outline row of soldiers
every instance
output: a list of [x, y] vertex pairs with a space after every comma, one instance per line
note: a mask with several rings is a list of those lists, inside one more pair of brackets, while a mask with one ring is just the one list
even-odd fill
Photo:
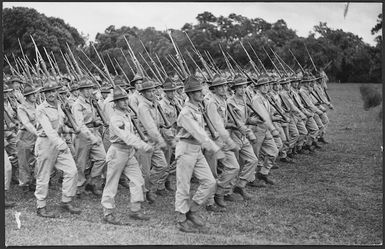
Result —
[[[245, 200], [254, 200], [255, 196], [246, 190], [246, 186], [263, 188], [276, 183], [271, 174], [271, 169], [278, 168], [277, 160], [289, 164], [293, 163], [298, 154], [311, 154], [324, 143], [328, 143], [325, 139], [326, 129], [329, 122], [325, 106], [334, 109], [326, 92], [325, 74], [315, 77], [309, 73], [280, 77], [276, 75], [249, 76], [238, 74], [228, 77], [218, 74], [207, 80], [197, 76], [189, 76], [182, 80], [168, 78], [163, 82], [137, 75], [129, 82], [119, 77], [115, 77], [113, 84], [85, 77], [78, 80], [63, 77], [58, 80], [48, 78], [41, 82], [31, 83], [17, 76], [5, 81], [4, 91], [5, 191], [9, 189], [12, 180], [26, 192], [33, 191], [37, 202], [37, 214], [42, 217], [56, 217], [55, 213], [49, 211], [46, 207], [48, 191], [55, 172], [59, 172], [62, 189], [61, 208], [74, 215], [82, 212], [73, 202], [75, 195], [80, 198], [90, 193], [101, 198], [105, 222], [119, 225], [124, 224], [115, 214], [115, 197], [120, 184], [130, 189], [130, 218], [148, 221], [150, 217], [141, 210], [141, 202], [155, 203], [159, 197], [175, 191], [175, 210], [177, 214], [177, 226], [181, 231], [194, 232], [205, 226], [198, 212], [202, 205], [210, 212], [225, 212], [228, 201], [239, 201], [239, 194]], [[191, 182], [197, 182], [198, 188], [190, 198]], [[6, 208], [15, 205], [6, 194]], [[171, 180], [175, 174], [176, 184]]]

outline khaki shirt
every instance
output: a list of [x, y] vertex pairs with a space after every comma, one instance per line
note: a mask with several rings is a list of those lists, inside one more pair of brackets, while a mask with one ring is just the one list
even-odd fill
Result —
[[323, 113], [320, 109], [316, 107], [311, 99], [310, 95], [310, 91], [307, 89], [303, 87], [301, 87], [298, 94], [300, 94], [305, 102], [306, 102], [307, 108], [308, 109], [313, 112], [320, 115], [321, 114]]
[[81, 132], [90, 136], [91, 141], [93, 141], [97, 140], [97, 139], [94, 134], [92, 134], [90, 129], [86, 126], [93, 123], [96, 119], [96, 111], [94, 107], [91, 103], [91, 102], [87, 100], [82, 96], [79, 95], [79, 96], [72, 107], [72, 113], [74, 117], [74, 119], [80, 131]]
[[123, 144], [138, 149], [143, 149], [147, 144], [141, 140], [138, 136], [135, 135], [134, 130], [129, 112], [124, 112], [120, 110], [114, 108], [114, 110], [110, 117], [110, 143]]
[[36, 115], [36, 111], [37, 105], [25, 101], [25, 103], [18, 106], [17, 112], [18, 118], [18, 119], [21, 123], [21, 125], [20, 129], [24, 129], [28, 131], [33, 134], [37, 135], [37, 130], [36, 128], [37, 124]]
[[226, 130], [225, 125], [227, 122], [228, 117], [227, 110], [227, 105], [226, 100], [220, 97], [215, 94], [212, 94], [206, 106], [206, 112], [212, 123], [215, 129], [223, 140], [223, 141], [227, 141], [228, 140], [230, 136], [228, 131]]
[[129, 100], [130, 104], [135, 111], [138, 112], [138, 107], [140, 103], [142, 98], [143, 98], [139, 92], [140, 91], [135, 90], [133, 94], [132, 95]]
[[152, 140], [157, 143], [165, 142], [164, 141], [164, 139], [163, 139], [159, 129], [160, 127], [163, 123], [161, 119], [160, 115], [156, 106], [158, 104], [153, 102], [146, 99], [145, 97], [141, 96], [141, 97], [137, 112], [139, 121], [140, 121], [144, 128], [144, 133]]
[[38, 136], [47, 137], [54, 144], [58, 146], [66, 142], [60, 137], [59, 133], [65, 128], [64, 124], [66, 117], [59, 104], [57, 107], [51, 105], [46, 101], [45, 101], [36, 108], [37, 130]]
[[205, 127], [204, 120], [201, 110], [198, 106], [193, 105], [190, 101], [187, 101], [185, 105], [182, 109], [180, 115], [178, 116], [177, 123], [179, 127], [181, 127], [176, 138], [181, 139], [188, 139], [201, 145], [205, 148], [211, 150], [216, 151], [220, 149], [209, 137], [204, 127]]

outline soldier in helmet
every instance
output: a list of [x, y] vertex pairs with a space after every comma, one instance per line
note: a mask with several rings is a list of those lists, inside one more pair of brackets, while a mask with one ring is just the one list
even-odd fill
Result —
[[17, 136], [17, 148], [19, 171], [19, 185], [22, 187], [24, 192], [35, 191], [34, 183], [35, 179], [34, 173], [35, 163], [34, 149], [37, 136], [37, 126], [36, 113], [37, 103], [36, 105], [37, 94], [40, 89], [36, 89], [30, 85], [25, 85], [23, 93], [26, 101], [18, 106], [18, 110], [17, 113], [21, 126]]
[[[101, 196], [102, 193], [98, 186], [98, 182], [99, 178], [102, 174], [105, 163], [106, 153], [102, 141], [101, 135], [97, 129], [102, 125], [101, 119], [97, 118], [95, 108], [91, 102], [91, 96], [93, 84], [90, 80], [84, 79], [79, 82], [78, 90], [79, 88], [79, 96], [71, 109], [76, 123], [81, 132], [76, 137], [76, 159], [79, 177], [78, 180], [78, 193], [80, 194], [84, 192], [83, 190], [90, 191], [97, 196]], [[86, 166], [89, 161], [92, 161], [93, 165], [92, 165], [88, 179], [86, 179]]]
[[[177, 221], [177, 226], [181, 231], [188, 232], [194, 232], [198, 231], [200, 227], [204, 226], [204, 223], [197, 213], [202, 205], [208, 198], [214, 194], [216, 183], [210, 168], [202, 152], [202, 148], [215, 154], [221, 150], [209, 137], [204, 128], [204, 122], [200, 105], [203, 100], [202, 87], [201, 82], [192, 75], [185, 80], [185, 91], [189, 99], [182, 109], [177, 121], [179, 127], [181, 127], [177, 135], [178, 139], [175, 155], [176, 161], [176, 168], [177, 190], [175, 196], [175, 210], [178, 214]], [[191, 200], [190, 197], [190, 186], [192, 175], [199, 179], [199, 186]]]
[[256, 187], [265, 187], [265, 184], [273, 185], [275, 182], [269, 175], [271, 169], [278, 155], [278, 149], [273, 137], [279, 137], [279, 132], [273, 124], [273, 121], [271, 117], [271, 109], [272, 107], [266, 97], [268, 90], [268, 84], [272, 81], [267, 77], [260, 77], [254, 85], [255, 90], [255, 94], [252, 99], [251, 104], [255, 110], [259, 110], [263, 113], [265, 113], [264, 119], [265, 119], [264, 123], [256, 126], [252, 126], [257, 142], [253, 144], [253, 148], [255, 153], [258, 158], [258, 163], [256, 171], [256, 178], [252, 185]]
[[148, 177], [148, 173], [149, 169], [143, 169], [145, 177], [149, 178], [149, 183], [147, 197], [152, 202], [155, 200], [156, 192], [163, 194], [165, 187], [165, 182], [168, 172], [168, 165], [163, 150], [167, 148], [167, 145], [159, 129], [165, 125], [157, 106], [158, 105], [155, 94], [156, 83], [150, 80], [146, 79], [140, 84], [139, 90], [142, 95], [139, 104], [137, 114], [140, 121], [144, 128], [145, 133], [151, 142], [155, 144], [153, 152], [149, 157], [151, 160], [151, 169]]
[[[176, 121], [179, 114], [182, 108], [176, 99], [175, 94], [178, 87], [170, 78], [166, 78], [163, 85], [163, 89], [165, 96], [159, 102], [166, 117], [169, 122], [173, 124], [171, 128], [166, 130], [168, 133], [165, 132], [163, 135], [165, 137], [169, 140], [174, 140], [177, 132]], [[175, 150], [175, 142], [172, 141], [170, 146], [165, 150], [165, 154], [167, 162], [170, 166], [168, 175], [166, 181], [165, 180], [166, 189], [170, 191], [176, 191], [171, 184], [171, 176], [175, 171], [175, 164], [171, 164], [172, 155]]]
[[[226, 97], [227, 81], [219, 75], [215, 75], [210, 86], [209, 87], [212, 92], [212, 96], [207, 100], [206, 111], [223, 144], [223, 150], [225, 154], [225, 158], [218, 163], [216, 158], [212, 155], [205, 154], [215, 177], [217, 175], [217, 189], [214, 198], [210, 198], [208, 205], [213, 204], [213, 200], [219, 207], [225, 208], [227, 205], [223, 200], [235, 201], [233, 194], [233, 187], [231, 183], [238, 175], [240, 167], [235, 155], [240, 149], [238, 145], [232, 139], [228, 130], [236, 127], [233, 123], [228, 122], [228, 115]], [[217, 174], [217, 168], [220, 168], [221, 173]]]
[[36, 114], [36, 118], [38, 122], [37, 131], [38, 136], [36, 141], [35, 152], [37, 156], [36, 167], [36, 185], [35, 196], [37, 200], [37, 214], [43, 217], [54, 218], [55, 214], [46, 210], [46, 201], [48, 194], [48, 185], [51, 173], [54, 167], [63, 171], [63, 177], [61, 205], [62, 209], [74, 214], [78, 214], [82, 211], [72, 205], [72, 198], [76, 195], [77, 171], [75, 162], [66, 143], [62, 138], [60, 133], [69, 129], [65, 124], [66, 118], [58, 101], [57, 91], [60, 87], [55, 81], [48, 80], [41, 91], [45, 94], [45, 101], [37, 107]]
[[152, 146], [144, 142], [134, 134], [128, 104], [128, 98], [127, 94], [120, 86], [116, 86], [113, 91], [113, 97], [111, 101], [114, 103], [114, 112], [110, 117], [110, 135], [111, 145], [107, 153], [107, 164], [106, 183], [104, 188], [101, 202], [104, 210], [104, 221], [113, 224], [121, 225], [123, 223], [114, 216], [115, 203], [114, 199], [116, 195], [121, 174], [123, 174], [130, 179], [129, 183], [130, 187], [131, 210], [130, 217], [134, 219], [143, 220], [147, 220], [150, 218], [141, 212], [141, 204], [144, 200], [143, 190], [144, 184], [144, 180], [138, 163], [134, 156], [136, 150], [143, 150], [147, 152], [151, 152]]

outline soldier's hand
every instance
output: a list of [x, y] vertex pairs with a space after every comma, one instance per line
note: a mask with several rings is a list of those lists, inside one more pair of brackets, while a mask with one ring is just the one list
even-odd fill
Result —
[[64, 142], [63, 142], [59, 144], [57, 148], [60, 152], [63, 152], [67, 150], [68, 149], [69, 149], [68, 145]]
[[278, 130], [276, 129], [275, 129], [271, 131], [272, 136], [275, 137], [279, 137], [280, 134]]
[[147, 153], [152, 153], [153, 151], [153, 146], [151, 144], [147, 143], [144, 147], [143, 150]]
[[223, 160], [225, 157], [225, 153], [221, 150], [219, 150], [215, 152], [215, 158], [218, 160]]

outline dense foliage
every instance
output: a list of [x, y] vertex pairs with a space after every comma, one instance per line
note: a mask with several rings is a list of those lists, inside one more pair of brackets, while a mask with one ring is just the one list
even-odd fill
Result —
[[[372, 29], [372, 34], [379, 34], [376, 38], [377, 45], [373, 47], [363, 41], [359, 36], [339, 29], [335, 30], [328, 27], [326, 23], [318, 23], [306, 39], [298, 36], [295, 31], [289, 28], [284, 20], [280, 19], [273, 23], [269, 23], [261, 18], [248, 18], [241, 15], [233, 14], [217, 17], [209, 12], [203, 12], [196, 17], [197, 24], [187, 23], [179, 30], [173, 30], [172, 35], [191, 71], [196, 68], [185, 51], [189, 51], [200, 67], [201, 65], [197, 57], [193, 52], [191, 44], [184, 32], [186, 32], [198, 50], [205, 56], [203, 51], [207, 51], [220, 69], [225, 69], [226, 65], [219, 46], [232, 55], [241, 66], [251, 68], [248, 58], [239, 41], [242, 41], [255, 63], [262, 69], [255, 55], [249, 46], [249, 42], [266, 68], [274, 68], [264, 50], [272, 56], [271, 49], [275, 51], [289, 66], [295, 70], [299, 68], [289, 51], [293, 52], [302, 66], [313, 70], [313, 66], [305, 49], [305, 44], [312, 57], [317, 68], [323, 67], [331, 61], [326, 71], [331, 81], [342, 82], [381, 82], [382, 14], [378, 16], [377, 24]], [[13, 52], [16, 57], [21, 55], [17, 39], [19, 38], [26, 54], [32, 59], [35, 55], [34, 48], [29, 36], [32, 34], [42, 53], [44, 47], [55, 54], [60, 68], [65, 72], [65, 66], [61, 61], [60, 48], [63, 52], [68, 51], [65, 46], [66, 41], [74, 52], [76, 57], [80, 57], [91, 71], [97, 72], [79, 50], [83, 50], [96, 65], [102, 66], [91, 44], [85, 44], [85, 39], [79, 34], [77, 30], [58, 18], [47, 17], [33, 9], [16, 7], [11, 9], [5, 8], [3, 13], [4, 52], [9, 58]], [[151, 27], [140, 29], [136, 27], [123, 26], [117, 29], [113, 24], [102, 33], [97, 33], [95, 41], [95, 48], [99, 51], [109, 70], [113, 75], [116, 71], [121, 74], [120, 66], [130, 79], [134, 76], [121, 51], [130, 60], [126, 38], [144, 68], [149, 69], [142, 57], [150, 64], [151, 63], [140, 41], [155, 60], [155, 53], [159, 58], [167, 72], [172, 72], [173, 68], [166, 59], [167, 55], [175, 55], [175, 51], [167, 32], [155, 30]], [[150, 76], [152, 71], [147, 71]], [[118, 61], [119, 67], [114, 60]], [[108, 58], [107, 53], [112, 60]]]

